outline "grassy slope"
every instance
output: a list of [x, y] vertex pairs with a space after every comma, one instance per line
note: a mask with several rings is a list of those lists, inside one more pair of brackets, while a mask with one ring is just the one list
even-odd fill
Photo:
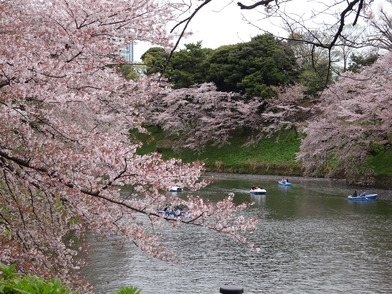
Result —
[[376, 155], [371, 157], [370, 159], [372, 164], [375, 168], [376, 174], [378, 176], [392, 176], [392, 149], [388, 149], [388, 150], [381, 152]]
[[[165, 159], [172, 158], [180, 158], [187, 162], [198, 160], [205, 162], [207, 171], [238, 173], [261, 174], [302, 175], [301, 165], [295, 161], [295, 153], [299, 151], [300, 143], [296, 132], [292, 130], [288, 131], [283, 131], [270, 138], [264, 139], [255, 144], [244, 146], [249, 134], [244, 133], [238, 133], [236, 137], [227, 145], [220, 147], [209, 146], [202, 153], [198, 153], [192, 150], [184, 150], [180, 152], [174, 152], [171, 148], [176, 141], [175, 137], [169, 138], [165, 137], [165, 133], [156, 127], [149, 127], [151, 135], [137, 134], [137, 138], [144, 143], [143, 147], [139, 150], [139, 154], [144, 154], [150, 152], [160, 152]], [[370, 158], [372, 165], [375, 167], [376, 175], [380, 177], [392, 177], [392, 149], [390, 149]]]
[[157, 128], [153, 127], [149, 129], [151, 136], [142, 135], [138, 134], [138, 138], [144, 142], [143, 148], [139, 149], [140, 154], [156, 151], [160, 152], [164, 158], [168, 158], [175, 157], [180, 158], [187, 162], [198, 160], [205, 162], [207, 171], [239, 173], [270, 174], [295, 175], [302, 175], [301, 165], [295, 162], [295, 153], [299, 151], [300, 142], [295, 131], [283, 131], [270, 138], [264, 139], [255, 144], [244, 146], [244, 144], [247, 140], [247, 133], [238, 133], [236, 137], [227, 145], [220, 147], [208, 146], [202, 153], [198, 153], [192, 150], [183, 150], [178, 153], [174, 152], [171, 147], [175, 142], [175, 138], [169, 139], [165, 137], [164, 133], [160, 131]]

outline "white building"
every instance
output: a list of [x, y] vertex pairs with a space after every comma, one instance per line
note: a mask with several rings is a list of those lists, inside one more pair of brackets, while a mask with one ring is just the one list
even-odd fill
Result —
[[[119, 52], [122, 58], [124, 58], [127, 62], [132, 63], [133, 63], [134, 59], [134, 45], [132, 40], [129, 44], [119, 50]], [[112, 41], [118, 44], [120, 44], [124, 43], [125, 46], [125, 42], [124, 38], [112, 38]]]

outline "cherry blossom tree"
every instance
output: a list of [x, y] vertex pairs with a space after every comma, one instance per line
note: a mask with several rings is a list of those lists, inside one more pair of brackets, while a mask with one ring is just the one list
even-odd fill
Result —
[[392, 54], [388, 53], [371, 66], [363, 68], [361, 73], [346, 72], [339, 80], [325, 91], [321, 97], [321, 102], [319, 106], [321, 113], [311, 120], [305, 130], [307, 136], [303, 141], [297, 158], [303, 162], [306, 175], [313, 176], [324, 174], [331, 176], [341, 175], [351, 182], [366, 184], [372, 183], [373, 170], [368, 161], [369, 155], [376, 148], [389, 148], [391, 141], [392, 118], [391, 114], [392, 104], [392, 87], [391, 76]]
[[175, 147], [180, 148], [203, 149], [209, 143], [220, 146], [227, 143], [234, 130], [249, 125], [255, 125], [257, 109], [261, 103], [254, 99], [248, 102], [243, 101], [243, 97], [239, 93], [217, 91], [216, 86], [212, 83], [206, 83], [195, 87], [178, 89], [169, 91], [166, 95], [154, 101], [147, 113], [150, 123], [160, 126], [170, 134], [179, 135], [179, 140]]
[[[152, 78], [129, 81], [121, 77], [117, 70], [116, 64], [125, 62], [115, 53], [125, 44], [114, 42], [120, 38], [126, 43], [130, 40], [148, 41], [168, 48], [172, 46], [164, 27], [174, 16], [172, 7], [161, 1], [136, 0], [128, 1], [27, 0], [0, 1], [0, 109], [0, 261], [5, 264], [15, 263], [20, 271], [47, 277], [57, 277], [78, 287], [82, 280], [76, 276], [76, 270], [86, 262], [74, 256], [85, 248], [83, 235], [87, 229], [97, 234], [122, 236], [149, 254], [165, 260], [173, 258], [160, 241], [159, 226], [170, 223], [175, 227], [184, 224], [203, 226], [229, 235], [240, 242], [252, 247], [245, 236], [256, 228], [256, 220], [242, 217], [238, 212], [248, 204], [234, 205], [232, 194], [215, 204], [192, 195], [186, 198], [172, 197], [166, 193], [168, 187], [177, 184], [195, 191], [208, 183], [200, 179], [204, 167], [200, 163], [184, 164], [179, 160], [163, 161], [159, 154], [137, 155], [138, 142], [131, 142], [127, 131], [133, 127], [143, 131], [141, 124], [144, 120], [141, 106], [166, 89]], [[167, 202], [185, 205], [192, 211], [192, 219], [174, 218], [156, 213]]]
[[270, 99], [252, 98], [233, 92], [225, 92], [217, 91], [217, 87], [212, 83], [206, 83], [191, 88], [171, 89], [164, 95], [155, 98], [153, 103], [149, 104], [146, 114], [146, 118], [151, 124], [158, 125], [170, 135], [178, 135], [178, 140], [174, 148], [188, 148], [201, 151], [206, 145], [219, 146], [229, 143], [235, 131], [242, 128], [250, 130], [253, 134], [247, 144], [253, 143], [282, 129], [294, 128], [300, 125], [313, 114], [311, 105], [307, 105], [306, 98], [303, 93], [305, 88], [299, 85], [289, 86], [282, 86], [273, 88], [277, 96]]

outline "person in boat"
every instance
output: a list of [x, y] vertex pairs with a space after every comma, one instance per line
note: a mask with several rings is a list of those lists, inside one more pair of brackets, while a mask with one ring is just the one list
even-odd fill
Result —
[[286, 179], [282, 179], [281, 182], [282, 184], [286, 184]]
[[357, 197], [358, 196], [357, 191], [354, 191], [353, 195], [351, 196], [353, 197]]
[[365, 191], [361, 191], [363, 192], [359, 195], [362, 196], [366, 196], [366, 192]]

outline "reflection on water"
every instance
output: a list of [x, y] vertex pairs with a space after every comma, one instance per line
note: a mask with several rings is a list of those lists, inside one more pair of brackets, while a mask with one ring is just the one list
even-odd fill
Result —
[[[234, 284], [244, 287], [244, 294], [278, 293], [392, 293], [392, 286], [390, 264], [392, 260], [392, 198], [391, 191], [373, 190], [368, 192], [380, 193], [380, 200], [368, 202], [350, 202], [346, 198], [356, 187], [349, 187], [339, 181], [299, 178], [289, 178], [294, 187], [282, 187], [277, 184], [279, 178], [262, 176], [215, 175], [216, 181], [197, 194], [215, 201], [221, 199], [229, 192], [235, 192], [235, 201], [239, 203], [246, 201], [256, 203], [245, 212], [250, 216], [260, 215], [264, 217], [259, 224], [259, 230], [251, 238], [261, 249], [259, 253], [252, 252], [224, 236], [198, 228], [187, 226], [182, 230], [168, 231], [165, 242], [172, 252], [178, 253], [181, 264], [172, 264], [149, 258], [131, 245], [124, 249], [116, 249], [110, 246], [110, 241], [94, 240], [91, 250], [92, 254], [89, 267], [84, 270], [87, 279], [92, 282], [96, 293], [108, 292], [122, 286], [138, 286], [144, 294], [167, 293], [171, 292], [201, 294], [219, 293], [219, 287], [226, 284]], [[260, 183], [267, 191], [267, 195], [254, 196], [249, 194], [249, 187]]]

